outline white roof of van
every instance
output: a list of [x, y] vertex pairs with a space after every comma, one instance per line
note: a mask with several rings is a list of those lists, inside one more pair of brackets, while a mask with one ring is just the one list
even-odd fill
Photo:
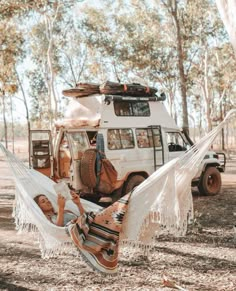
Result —
[[[72, 99], [69, 104], [65, 113], [65, 118], [64, 123], [69, 122], [69, 120], [74, 120], [89, 121], [88, 124], [92, 126], [92, 124], [98, 124], [96, 121], [100, 120], [100, 127], [146, 127], [152, 125], [159, 125], [165, 127], [176, 129], [178, 128], [173, 119], [169, 114], [164, 106], [163, 102], [157, 101], [149, 101], [151, 116], [116, 116], [114, 110], [113, 102], [105, 102], [106, 95], [97, 94], [99, 95], [91, 95], [87, 97]], [[86, 124], [81, 121], [81, 126]], [[80, 123], [76, 122], [77, 127]], [[143, 98], [138, 98], [139, 101]]]

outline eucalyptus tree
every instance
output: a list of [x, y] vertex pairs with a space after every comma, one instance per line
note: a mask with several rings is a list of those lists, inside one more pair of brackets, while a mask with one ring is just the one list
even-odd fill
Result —
[[[234, 53], [232, 47], [229, 43], [226, 43], [212, 51], [213, 55], [212, 58], [214, 58], [214, 64], [216, 64], [214, 67], [212, 81], [213, 84], [212, 97], [213, 102], [212, 107], [215, 111], [211, 110], [216, 114], [212, 114], [211, 119], [215, 122], [221, 122], [224, 118], [229, 110], [235, 108], [236, 74], [235, 70], [236, 62]], [[225, 149], [225, 131], [227, 139], [229, 132], [223, 127], [221, 137], [221, 141], [222, 149]], [[213, 101], [218, 100], [215, 102]]]
[[29, 0], [17, 1], [18, 0], [6, 1], [2, 0], [0, 10], [2, 18], [9, 19], [17, 18], [21, 20], [20, 26], [24, 31], [28, 57], [29, 61], [29, 52], [32, 52], [31, 55], [33, 62], [27, 62], [30, 64], [27, 69], [27, 73], [36, 66], [43, 72], [45, 85], [47, 89], [46, 97], [48, 100], [48, 107], [49, 124], [52, 126], [53, 119], [57, 118], [58, 112], [57, 106], [58, 98], [55, 86], [55, 79], [58, 72], [57, 51], [59, 36], [63, 34], [65, 29], [65, 25], [64, 16], [77, 1], [51, 1], [45, 0], [33, 1]]
[[[60, 94], [57, 89], [61, 90], [63, 85], [74, 86], [79, 82], [87, 60], [87, 52], [86, 47], [81, 40], [80, 32], [76, 28], [74, 24], [75, 20], [74, 11], [76, 9], [75, 4], [81, 1], [55, 1], [49, 5], [45, 5], [43, 9], [38, 10], [34, 12], [36, 19], [29, 28], [29, 37], [28, 41], [31, 49], [31, 57], [35, 66], [41, 71], [40, 74], [44, 78], [40, 80], [45, 82], [45, 87], [47, 88], [48, 106], [47, 106], [49, 119], [47, 119], [52, 129], [52, 122], [60, 116], [60, 112], [58, 112], [58, 105], [61, 101]], [[41, 96], [40, 91], [37, 95]], [[32, 88], [35, 92], [36, 88]], [[41, 101], [44, 102], [44, 97]], [[31, 87], [33, 84], [31, 81]]]
[[[209, 85], [208, 70], [208, 51], [215, 46], [215, 38], [222, 38], [222, 26], [219, 20], [215, 4], [211, 1], [182, 1], [160, 0], [160, 1], [168, 14], [172, 23], [169, 21], [169, 27], [172, 32], [172, 36], [176, 40], [176, 44], [175, 48], [177, 52], [177, 63], [182, 103], [183, 123], [183, 128], [188, 130], [188, 117], [192, 116], [189, 113], [193, 107], [191, 103], [191, 96], [196, 95], [197, 103], [195, 101], [195, 106], [198, 104], [203, 106], [205, 110], [204, 112], [209, 130], [211, 127], [211, 122], [210, 118], [211, 114], [211, 99], [208, 86]], [[201, 85], [201, 94], [197, 88], [196, 83]], [[205, 103], [198, 102], [202, 100]]]
[[179, 74], [180, 88], [182, 103], [182, 126], [184, 131], [188, 132], [189, 130], [188, 116], [187, 95], [187, 83], [184, 65], [184, 60], [183, 35], [181, 31], [180, 6], [184, 11], [184, 6], [183, 8], [179, 5], [179, 1], [175, 0], [161, 0], [161, 2], [171, 16], [175, 30], [176, 40], [177, 64]]
[[[27, 76], [34, 78], [30, 81], [31, 91], [33, 92], [32, 98], [36, 98], [32, 102], [39, 102], [38, 107], [44, 115], [47, 110], [47, 117], [46, 119], [52, 129], [53, 120], [57, 118], [58, 112], [58, 98], [55, 86], [55, 76], [57, 73], [57, 69], [55, 63], [56, 56], [55, 51], [55, 37], [60, 31], [57, 21], [62, 5], [60, 1], [57, 1], [53, 3], [48, 2], [40, 8], [33, 11], [34, 20], [28, 28], [28, 37], [27, 41], [30, 49], [30, 54], [32, 65], [27, 71]], [[35, 71], [38, 71], [40, 78], [40, 82], [44, 82], [44, 88], [46, 88], [46, 93], [44, 89], [43, 104], [45, 99], [47, 100], [47, 107], [40, 107], [40, 96], [42, 96], [41, 91], [35, 92], [38, 87], [35, 76]]]
[[[14, 72], [15, 65], [17, 61], [17, 57], [22, 54], [21, 46], [23, 41], [22, 34], [18, 30], [15, 23], [13, 21], [9, 21], [1, 19], [0, 22], [0, 93], [2, 108], [3, 117], [5, 133], [5, 139], [6, 147], [9, 147], [7, 142], [8, 138], [7, 119], [6, 117], [8, 108], [7, 103], [7, 99], [15, 93], [17, 89], [17, 83]], [[12, 115], [12, 110], [10, 110], [10, 111]], [[9, 107], [12, 109], [12, 106]]]
[[[228, 80], [226, 83], [227, 76], [230, 70], [234, 71], [233, 68], [234, 61], [232, 59], [232, 48], [230, 51], [228, 39], [217, 12], [215, 4], [209, 1], [209, 3], [203, 2], [205, 3], [196, 2], [191, 4], [192, 8], [192, 14], [196, 15], [197, 10], [199, 16], [194, 18], [194, 23], [191, 24], [191, 28], [196, 32], [193, 34], [194, 38], [191, 42], [187, 42], [191, 45], [192, 49], [188, 48], [187, 52], [196, 51], [195, 55], [191, 62], [191, 66], [189, 66], [187, 78], [188, 89], [188, 93], [194, 101], [196, 107], [198, 104], [198, 111], [201, 113], [198, 119], [201, 124], [201, 119], [206, 121], [207, 132], [212, 129], [212, 119], [216, 120], [219, 110], [221, 110], [221, 102], [218, 102], [227, 92], [226, 88], [230, 88], [234, 79]], [[218, 84], [224, 83], [223, 87]], [[199, 5], [199, 9], [195, 7]]]
[[120, 0], [118, 4], [109, 2], [108, 6], [104, 9], [93, 7], [88, 7], [84, 9], [85, 16], [81, 20], [80, 28], [86, 28], [85, 35], [88, 46], [96, 51], [103, 56], [103, 59], [109, 59], [111, 64], [115, 64], [117, 80], [127, 79], [127, 72], [131, 72], [165, 90], [167, 94], [172, 115], [174, 111], [175, 105], [178, 101], [178, 95], [181, 96], [182, 125], [184, 130], [188, 130], [188, 96], [193, 90], [193, 85], [197, 80], [198, 76], [191, 73], [192, 69], [201, 59], [205, 49], [211, 41], [213, 36], [217, 34], [219, 25], [215, 27], [210, 19], [211, 15], [215, 13], [216, 6], [209, 1], [171, 1], [167, 0], [153, 1], [122, 1]]
[[[31, 79], [30, 83], [33, 100], [33, 111], [38, 119], [41, 113], [45, 115], [45, 118], [50, 124], [57, 114], [57, 106], [59, 95], [55, 90], [64, 85], [73, 87], [77, 83], [87, 79], [91, 81], [103, 81], [111, 77], [119, 81], [128, 82], [138, 79], [148, 84], [156, 85], [167, 93], [171, 113], [174, 117], [176, 111], [182, 111], [183, 128], [188, 130], [188, 107], [193, 108], [191, 104], [192, 100], [198, 100], [199, 106], [203, 104], [204, 110], [199, 108], [206, 117], [206, 121], [210, 117], [215, 95], [217, 83], [212, 81], [214, 74], [213, 65], [217, 62], [217, 58], [212, 55], [215, 46], [213, 40], [221, 34], [222, 27], [217, 20], [216, 7], [212, 1], [175, 1], [164, 0], [148, 1], [132, 0], [107, 1], [102, 8], [98, 5], [87, 7], [72, 6], [81, 1], [25, 1], [3, 1], [4, 5], [0, 7], [3, 15], [20, 13], [29, 15], [28, 27], [26, 39], [34, 65], [28, 67], [28, 75]], [[216, 46], [221, 46], [219, 41]]]
[[[9, 98], [13, 93], [15, 98], [20, 99], [25, 104], [27, 122], [29, 131], [30, 127], [29, 118], [29, 112], [25, 94], [24, 86], [20, 78], [16, 68], [23, 60], [25, 56], [24, 53], [23, 46], [25, 42], [24, 32], [22, 29], [22, 23], [28, 20], [27, 16], [29, 16], [32, 10], [39, 9], [45, 5], [46, 1], [32, 1], [28, 0], [20, 1], [15, 0], [13, 1], [9, 1], [1, 0], [0, 11], [0, 23], [3, 27], [5, 24], [5, 28], [1, 30], [1, 44], [3, 43], [2, 39], [6, 39], [4, 45], [6, 49], [3, 55], [2, 51], [1, 54], [4, 59], [4, 65], [6, 66], [1, 66], [1, 72], [3, 72], [0, 77], [3, 89], [2, 90], [5, 94], [5, 96], [9, 94]], [[12, 136], [14, 136], [13, 123], [13, 106], [12, 98], [10, 98], [10, 106], [12, 119]], [[5, 125], [5, 138], [7, 144], [7, 125]], [[18, 97], [19, 89], [23, 95], [23, 99]], [[4, 104], [4, 114], [6, 114], [6, 104]], [[7, 91], [6, 88], [10, 88]], [[6, 65], [6, 61], [8, 62]], [[13, 145], [14, 148], [14, 142]]]
[[100, 67], [99, 69], [105, 68], [104, 72], [101, 71], [104, 78], [113, 78], [120, 82], [139, 82], [146, 84], [157, 86], [160, 91], [165, 91], [168, 98], [170, 110], [173, 115], [175, 111], [174, 100], [176, 93], [176, 65], [172, 60], [176, 59], [176, 53], [170, 48], [175, 44], [168, 35], [168, 31], [162, 28], [165, 24], [157, 10], [144, 1], [117, 1], [120, 3], [109, 3], [106, 8], [88, 7], [84, 7], [83, 13], [84, 15], [78, 22], [78, 27], [82, 32], [86, 43], [90, 51], [94, 51], [94, 55], [98, 56]]

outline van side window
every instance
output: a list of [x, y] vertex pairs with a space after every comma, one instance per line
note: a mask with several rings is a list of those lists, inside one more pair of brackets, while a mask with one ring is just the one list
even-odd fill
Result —
[[160, 134], [159, 129], [153, 129], [153, 133], [151, 129], [136, 129], [136, 136], [138, 147], [143, 148], [153, 147], [153, 140], [156, 148], [161, 147], [162, 147], [161, 142]]
[[149, 103], [145, 101], [139, 101], [141, 102], [134, 101], [136, 102], [130, 101], [114, 101], [114, 110], [116, 115], [119, 116], [150, 116], [150, 112]]
[[182, 151], [186, 151], [187, 149], [187, 145], [184, 140], [180, 133], [178, 132], [167, 132], [166, 135], [168, 146], [170, 152]]
[[131, 129], [108, 129], [108, 134], [107, 132], [108, 138], [108, 149], [112, 150], [119, 149], [125, 149], [134, 148], [134, 140], [133, 133]]

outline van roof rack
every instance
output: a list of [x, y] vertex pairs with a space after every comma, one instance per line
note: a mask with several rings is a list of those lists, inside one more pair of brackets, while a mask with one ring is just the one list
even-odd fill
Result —
[[146, 97], [148, 96], [143, 97], [135, 96], [129, 96], [111, 95], [105, 95], [105, 102], [118, 101], [165, 101], [166, 99], [166, 95], [163, 93], [161, 93], [160, 96], [154, 96]]

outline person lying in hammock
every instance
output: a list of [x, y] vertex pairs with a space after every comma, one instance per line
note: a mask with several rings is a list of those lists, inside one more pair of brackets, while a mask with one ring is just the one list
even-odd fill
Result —
[[[34, 196], [34, 200], [40, 208], [49, 221], [58, 226], [64, 226], [69, 222], [78, 218], [78, 215], [77, 215], [70, 211], [64, 209], [66, 200], [63, 196], [59, 194], [57, 199], [58, 209], [58, 213], [55, 211], [49, 199], [43, 194], [40, 194], [35, 197]], [[77, 206], [80, 212], [80, 215], [83, 215], [85, 211], [80, 201], [80, 197], [75, 192], [71, 191], [72, 200]]]
[[78, 216], [71, 212], [65, 210], [65, 199], [62, 195], [58, 195], [57, 203], [58, 205], [58, 213], [56, 213], [50, 201], [45, 195], [41, 194], [37, 195], [34, 199], [44, 214], [49, 220], [49, 221], [58, 226], [66, 226], [66, 232], [70, 237], [74, 244], [80, 251], [86, 262], [95, 269], [104, 273], [114, 273], [117, 271], [118, 255], [119, 235], [122, 228], [122, 221], [127, 208], [130, 195], [130, 193], [126, 195], [106, 209], [102, 209], [99, 213], [89, 212], [85, 212], [80, 200], [80, 197], [75, 192], [71, 191], [72, 200], [77, 206], [81, 214]]

